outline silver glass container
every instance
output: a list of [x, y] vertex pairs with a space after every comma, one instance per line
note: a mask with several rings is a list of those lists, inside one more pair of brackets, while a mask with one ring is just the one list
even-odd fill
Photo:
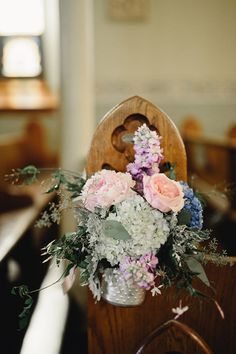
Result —
[[141, 288], [135, 284], [131, 284], [127, 282], [119, 271], [111, 269], [106, 269], [105, 273], [105, 277], [103, 277], [102, 281], [101, 290], [102, 298], [107, 301], [107, 302], [116, 306], [129, 307], [138, 306], [142, 304], [145, 298], [145, 289]]

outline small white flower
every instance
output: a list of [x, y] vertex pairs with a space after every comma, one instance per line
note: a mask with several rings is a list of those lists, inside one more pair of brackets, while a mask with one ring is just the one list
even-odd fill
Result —
[[172, 312], [177, 315], [173, 318], [176, 319], [181, 316], [184, 312], [186, 312], [189, 308], [188, 306], [182, 307], [182, 300], [180, 300], [179, 304], [180, 305], [175, 308], [172, 308]]
[[153, 287], [151, 290], [152, 296], [154, 296], [158, 294], [161, 295], [161, 290], [160, 289], [164, 286], [162, 285], [161, 285], [157, 287]]

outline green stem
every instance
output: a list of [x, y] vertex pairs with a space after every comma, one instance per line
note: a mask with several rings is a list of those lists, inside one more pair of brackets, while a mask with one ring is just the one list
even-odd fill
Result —
[[41, 172], [45, 173], [50, 172], [55, 172], [60, 171], [66, 174], [71, 175], [78, 177], [81, 177], [81, 173], [77, 173], [73, 171], [68, 170], [59, 168], [37, 168], [38, 171]]
[[65, 269], [61, 276], [54, 282], [48, 285], [41, 288], [36, 289], [34, 290], [28, 291], [27, 295], [28, 294], [30, 294], [44, 290], [58, 283], [65, 275], [67, 271], [67, 269]]

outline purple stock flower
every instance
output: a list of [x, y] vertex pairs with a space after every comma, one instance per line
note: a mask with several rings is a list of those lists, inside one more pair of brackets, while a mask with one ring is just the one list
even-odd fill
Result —
[[152, 131], [148, 128], [146, 124], [144, 124], [138, 128], [134, 135], [134, 142], [135, 158], [134, 162], [127, 165], [127, 170], [137, 182], [142, 182], [143, 175], [147, 175], [151, 176], [155, 173], [159, 172], [159, 164], [163, 158], [162, 154], [163, 150], [160, 146], [160, 141], [161, 137], [154, 131]]
[[141, 264], [145, 265], [146, 268], [152, 270], [154, 270], [157, 264], [158, 264], [158, 260], [157, 257], [151, 254], [148, 254], [141, 256], [140, 260], [139, 260]]

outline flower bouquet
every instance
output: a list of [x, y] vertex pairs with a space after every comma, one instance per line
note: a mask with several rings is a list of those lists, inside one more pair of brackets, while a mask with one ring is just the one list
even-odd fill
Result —
[[[54, 171], [49, 179], [50, 185], [46, 192], [57, 192], [61, 200], [58, 205], [52, 204], [49, 209], [49, 213], [44, 213], [38, 222], [38, 226], [49, 226], [53, 222], [60, 223], [60, 214], [64, 209], [73, 208], [77, 226], [75, 231], [66, 234], [50, 243], [43, 251], [49, 259], [54, 258], [57, 265], [66, 260], [66, 268], [63, 274], [66, 278], [64, 285], [74, 276], [75, 270], [79, 269], [80, 284], [88, 286], [97, 302], [102, 298], [115, 305], [126, 306], [133, 306], [141, 304], [147, 291], [151, 291], [152, 295], [160, 295], [167, 287], [174, 286], [178, 289], [184, 288], [193, 296], [202, 294], [192, 286], [193, 279], [197, 277], [210, 287], [210, 283], [204, 270], [203, 265], [209, 257], [209, 251], [201, 244], [209, 238], [210, 232], [202, 229], [203, 223], [203, 212], [201, 200], [185, 181], [175, 181], [174, 166], [168, 163], [163, 163], [163, 151], [161, 147], [161, 138], [156, 132], [150, 130], [145, 124], [137, 129], [132, 138], [135, 154], [134, 162], [128, 164], [126, 173], [109, 170], [102, 170], [87, 178], [83, 175], [79, 175], [62, 170]], [[15, 172], [17, 179], [22, 177], [32, 183], [42, 171], [30, 166]], [[211, 259], [219, 263], [224, 263], [224, 253], [220, 255], [213, 251]], [[29, 299], [31, 293], [26, 286], [14, 290]]]

